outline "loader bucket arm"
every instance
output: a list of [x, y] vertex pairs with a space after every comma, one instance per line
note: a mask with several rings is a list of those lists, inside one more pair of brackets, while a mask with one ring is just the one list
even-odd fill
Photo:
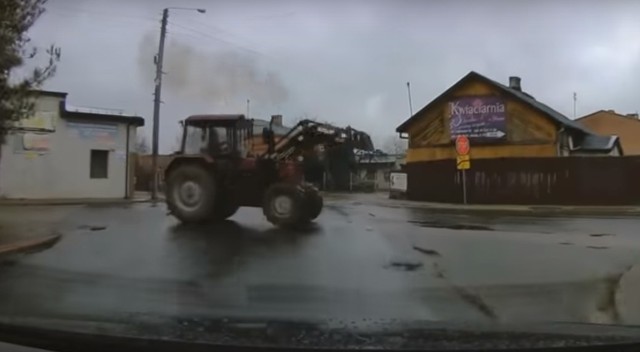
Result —
[[275, 143], [272, 148], [259, 157], [276, 160], [283, 160], [288, 158], [303, 151], [312, 149], [315, 145], [322, 144], [327, 148], [331, 148], [338, 145], [350, 144], [352, 148], [369, 151], [374, 149], [370, 136], [366, 133], [349, 127], [341, 128], [332, 125], [311, 120], [302, 120], [295, 125], [291, 130]]

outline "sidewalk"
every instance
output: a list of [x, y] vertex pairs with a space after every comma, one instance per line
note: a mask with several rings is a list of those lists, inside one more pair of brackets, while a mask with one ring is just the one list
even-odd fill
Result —
[[75, 206], [32, 206], [28, 207], [8, 205], [4, 205], [0, 207], [0, 260], [5, 259], [11, 255], [21, 253], [28, 253], [46, 249], [57, 243], [62, 238], [58, 227], [79, 207]]
[[[138, 203], [142, 203], [151, 201], [151, 197], [149, 192], [135, 192], [133, 198], [126, 199], [124, 198], [61, 198], [39, 199], [0, 199], [0, 206], [31, 205], [39, 206], [54, 205], [75, 205], [98, 204], [119, 204]], [[164, 201], [164, 195], [159, 194], [159, 199]]]
[[573, 206], [551, 205], [498, 205], [458, 204], [414, 201], [408, 200], [390, 199], [388, 192], [378, 192], [376, 193], [343, 194], [341, 193], [336, 194], [328, 193], [324, 196], [327, 202], [338, 201], [343, 201], [347, 199], [364, 204], [388, 207], [401, 208], [428, 209], [436, 211], [459, 212], [511, 212], [521, 214], [536, 214], [561, 215], [565, 214], [570, 215], [618, 215], [623, 216], [636, 215], [640, 215], [640, 206]]

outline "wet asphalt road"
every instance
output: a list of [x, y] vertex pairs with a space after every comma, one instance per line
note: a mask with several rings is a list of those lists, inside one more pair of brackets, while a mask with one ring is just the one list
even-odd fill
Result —
[[260, 209], [242, 208], [231, 220], [215, 226], [183, 226], [166, 213], [164, 205], [155, 207], [150, 205], [74, 207], [57, 228], [65, 236], [54, 248], [22, 257], [0, 266], [0, 317], [72, 317], [98, 320], [119, 317], [165, 316], [299, 318], [324, 320], [344, 325], [417, 320], [495, 322], [559, 321], [621, 323], [614, 301], [616, 280], [640, 259], [639, 218], [578, 218], [519, 216], [500, 214], [465, 215], [368, 205], [350, 198], [329, 202], [316, 222], [307, 229], [297, 232], [284, 231], [273, 227], [265, 220]]

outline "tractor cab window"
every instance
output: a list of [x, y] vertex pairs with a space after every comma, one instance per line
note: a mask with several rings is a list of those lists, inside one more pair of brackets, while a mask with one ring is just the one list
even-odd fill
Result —
[[184, 149], [185, 154], [197, 154], [220, 155], [230, 154], [232, 150], [231, 141], [232, 143], [232, 133], [233, 129], [221, 127], [206, 127], [189, 125], [187, 128], [185, 134], [186, 139]]
[[231, 151], [231, 144], [230, 146], [231, 139], [229, 134], [233, 129], [229, 129], [220, 127], [210, 127], [208, 132], [210, 140], [210, 154], [214, 155], [229, 154]]
[[186, 128], [185, 135], [184, 154], [197, 154], [202, 153], [203, 149], [207, 147], [208, 143], [208, 139], [207, 135], [206, 130], [200, 127], [189, 125]]

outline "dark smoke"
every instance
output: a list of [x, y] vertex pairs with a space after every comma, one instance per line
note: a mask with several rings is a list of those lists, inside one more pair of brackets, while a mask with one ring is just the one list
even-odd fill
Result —
[[[278, 73], [260, 68], [253, 54], [234, 51], [211, 51], [206, 48], [198, 48], [172, 38], [168, 38], [165, 48], [163, 90], [182, 97], [227, 105], [246, 101], [248, 99], [259, 104], [279, 104], [285, 102], [288, 97], [288, 91]], [[153, 82], [155, 75], [154, 71], [153, 58], [157, 50], [157, 37], [149, 32], [143, 39], [139, 47], [139, 65], [146, 81]]]

